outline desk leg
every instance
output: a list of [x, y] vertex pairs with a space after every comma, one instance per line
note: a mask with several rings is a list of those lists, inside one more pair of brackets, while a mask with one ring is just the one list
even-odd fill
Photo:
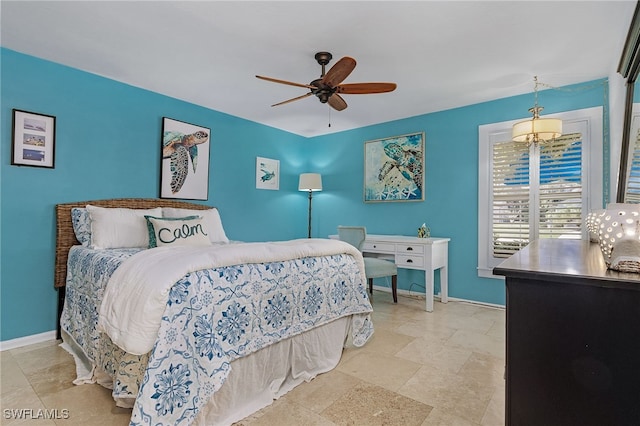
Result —
[[426, 303], [426, 312], [433, 312], [434, 298], [434, 275], [433, 270], [425, 270], [425, 281]]
[[447, 266], [443, 266], [440, 270], [440, 280], [441, 290], [440, 295], [441, 299], [441, 303], [447, 303], [448, 301], [448, 268]]

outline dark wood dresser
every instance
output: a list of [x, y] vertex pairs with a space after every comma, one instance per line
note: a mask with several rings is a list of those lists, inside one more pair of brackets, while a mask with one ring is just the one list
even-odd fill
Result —
[[577, 425], [611, 426], [640, 425], [640, 274], [624, 273], [608, 270], [597, 244], [579, 240], [546, 239], [535, 241], [494, 268], [494, 274], [506, 276], [506, 425], [560, 426]]

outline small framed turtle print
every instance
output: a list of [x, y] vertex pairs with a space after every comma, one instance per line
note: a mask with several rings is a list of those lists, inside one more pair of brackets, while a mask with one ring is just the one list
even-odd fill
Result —
[[279, 190], [279, 160], [260, 157], [256, 157], [256, 188], [258, 189]]
[[56, 117], [48, 115], [13, 109], [12, 152], [11, 165], [43, 167], [48, 168], [54, 168], [55, 140], [55, 131]]
[[364, 187], [364, 202], [372, 202], [419, 201], [424, 201], [424, 164], [425, 136], [424, 132], [403, 135], [365, 142]]
[[209, 164], [210, 138], [210, 129], [165, 117], [163, 116], [161, 148], [162, 152], [160, 188], [160, 198], [171, 198], [195, 200], [208, 200]]

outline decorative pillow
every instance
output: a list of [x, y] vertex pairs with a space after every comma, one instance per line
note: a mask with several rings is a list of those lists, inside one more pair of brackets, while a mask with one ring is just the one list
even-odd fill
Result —
[[78, 240], [83, 246], [88, 247], [91, 245], [91, 220], [88, 212], [86, 208], [72, 208], [71, 211], [72, 224], [75, 236]]
[[213, 243], [228, 243], [229, 241], [225, 233], [218, 210], [215, 208], [204, 210], [200, 210], [176, 208], [168, 208], [166, 207], [162, 209], [162, 216], [166, 218], [179, 218], [189, 216], [200, 216], [203, 221], [203, 225], [209, 235], [209, 240]]
[[165, 218], [149, 216], [145, 216], [147, 222], [149, 235], [149, 248], [164, 246], [200, 246], [211, 245], [206, 228], [200, 216], [191, 216], [180, 218]]
[[144, 215], [160, 216], [162, 211], [160, 207], [152, 209], [105, 208], [89, 205], [85, 207], [89, 213], [91, 221], [91, 248], [98, 249], [117, 248], [148, 247], [149, 243], [149, 236]]

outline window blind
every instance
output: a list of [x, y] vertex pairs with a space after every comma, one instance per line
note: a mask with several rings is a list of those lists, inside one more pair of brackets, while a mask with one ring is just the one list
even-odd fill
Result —
[[493, 147], [493, 167], [492, 184], [493, 188], [492, 217], [493, 257], [507, 257], [529, 243], [529, 206], [530, 202], [529, 173], [529, 150], [526, 144], [508, 141], [495, 143]]
[[580, 238], [582, 230], [582, 142], [579, 135], [565, 135], [560, 138], [542, 145], [540, 151], [539, 207], [539, 213], [538, 238]]
[[631, 142], [633, 143], [633, 147], [631, 155], [629, 159], [631, 163], [628, 178], [625, 200], [626, 203], [640, 203], [640, 128], [639, 128], [635, 135], [632, 135]]
[[511, 141], [493, 143], [492, 162], [492, 222], [493, 256], [499, 258], [508, 257], [536, 238], [581, 238], [582, 210], [582, 143], [580, 134], [569, 134], [552, 141], [529, 146]]

